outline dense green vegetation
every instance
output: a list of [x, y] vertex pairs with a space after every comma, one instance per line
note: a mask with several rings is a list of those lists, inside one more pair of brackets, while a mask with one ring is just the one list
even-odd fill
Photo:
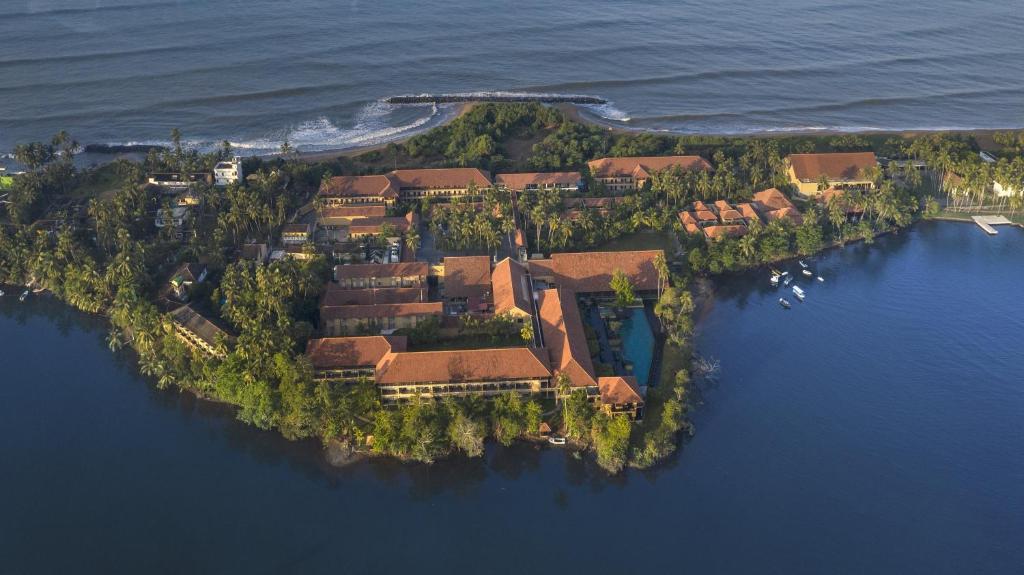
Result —
[[[209, 154], [186, 148], [175, 131], [171, 148], [151, 151], [141, 163], [119, 161], [83, 172], [74, 167], [77, 144], [64, 132], [45, 142], [19, 145], [14, 154], [27, 172], [10, 178], [0, 226], [0, 282], [41, 287], [81, 310], [110, 316], [110, 347], [130, 346], [138, 355], [140, 370], [158, 383], [237, 406], [239, 419], [294, 439], [342, 440], [362, 446], [370, 435], [374, 452], [429, 461], [456, 451], [478, 457], [488, 436], [504, 443], [538, 434], [542, 406], [511, 393], [492, 401], [411, 402], [394, 409], [382, 406], [371, 381], [343, 387], [316, 380], [302, 350], [315, 328], [317, 299], [329, 275], [330, 262], [309, 247], [310, 260], [282, 260], [263, 267], [236, 259], [242, 243], [269, 241], [330, 174], [381, 172], [399, 166], [474, 166], [495, 170], [522, 168], [585, 170], [586, 161], [602, 155], [698, 154], [713, 161], [714, 173], [666, 171], [655, 175], [648, 186], [602, 210], [582, 208], [572, 217], [564, 217], [563, 197], [549, 190], [522, 194], [515, 214], [506, 193], [484, 191], [481, 203], [399, 205], [394, 215], [418, 209], [441, 250], [492, 252], [511, 240], [517, 217], [534, 251], [587, 249], [642, 230], [675, 231], [687, 257], [670, 262], [659, 261], [659, 297], [654, 310], [664, 329], [668, 354], [689, 358], [694, 304], [687, 285], [693, 272], [718, 273], [815, 252], [830, 244], [863, 239], [909, 224], [918, 213], [933, 217], [945, 209], [1020, 211], [1024, 184], [1024, 136], [1017, 131], [994, 135], [996, 162], [983, 162], [974, 139], [962, 135], [745, 138], [621, 134], [569, 121], [558, 109], [529, 104], [479, 105], [449, 125], [361, 157], [313, 163], [299, 161], [289, 148], [278, 159], [246, 159], [247, 180], [220, 191], [204, 183], [193, 186], [192, 216], [182, 235], [154, 225], [155, 216], [172, 210], [171, 200], [144, 185], [144, 173], [205, 171], [233, 153], [228, 144]], [[677, 230], [676, 211], [696, 200], [744, 200], [767, 186], [788, 190], [781, 159], [790, 152], [869, 150], [892, 158], [924, 160], [931, 169], [924, 175], [911, 167], [870, 174], [878, 183], [875, 192], [842, 195], [819, 207], [804, 206], [804, 222], [797, 226], [782, 220], [752, 227], [745, 237], [708, 243]], [[634, 427], [596, 410], [583, 391], [570, 392], [559, 379], [560, 401], [554, 420], [576, 444], [592, 446], [601, 465], [613, 473], [626, 465], [649, 466], [670, 454], [685, 423], [690, 372], [684, 366], [662, 374], [660, 385], [650, 388], [644, 422]], [[210, 279], [194, 291], [191, 305], [233, 334], [219, 341], [220, 358], [197, 355], [175, 337], [167, 312], [173, 307], [163, 296], [169, 274], [182, 262], [199, 261], [209, 266]], [[499, 319], [463, 325], [464, 331], [491, 344], [520, 344], [534, 335]], [[427, 323], [408, 334], [413, 345], [437, 340], [438, 325]], [[616, 281], [621, 303], [633, 302], [632, 286]], [[992, 191], [993, 180], [1019, 192], [1001, 198]], [[606, 194], [591, 180], [588, 196]], [[405, 243], [418, 246], [419, 235], [409, 234]], [[67, 210], [68, 203], [82, 202], [83, 210]]]

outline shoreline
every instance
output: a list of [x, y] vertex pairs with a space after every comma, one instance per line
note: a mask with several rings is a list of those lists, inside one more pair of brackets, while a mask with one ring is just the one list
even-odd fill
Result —
[[[610, 120], [605, 120], [589, 112], [582, 106], [570, 103], [547, 104], [560, 111], [570, 121], [589, 126], [600, 128], [617, 135], [650, 135], [670, 137], [707, 137], [711, 138], [762, 139], [801, 137], [827, 137], [848, 135], [871, 136], [891, 136], [911, 138], [932, 134], [955, 134], [971, 136], [977, 138], [982, 149], [987, 149], [993, 135], [998, 132], [1024, 130], [1024, 126], [1016, 127], [955, 129], [886, 129], [846, 130], [836, 129], [783, 131], [769, 130], [746, 132], [683, 132], [634, 127]], [[298, 151], [291, 160], [307, 163], [329, 161], [339, 158], [351, 158], [384, 149], [393, 144], [403, 144], [412, 138], [438, 128], [449, 125], [477, 106], [489, 102], [478, 100], [451, 104], [456, 107], [450, 117], [434, 125], [415, 129], [410, 132], [382, 142], [345, 148], [335, 148], [313, 151]], [[83, 146], [79, 156], [86, 155], [92, 160], [91, 164], [100, 165], [122, 158], [137, 160], [145, 155], [146, 151], [154, 146], [123, 147], [106, 144], [88, 144]], [[247, 157], [269, 160], [283, 157], [279, 152], [246, 155], [238, 154]], [[110, 151], [84, 151], [88, 146], [111, 147]], [[0, 154], [0, 165], [4, 165], [3, 158], [9, 166], [14, 159]]]

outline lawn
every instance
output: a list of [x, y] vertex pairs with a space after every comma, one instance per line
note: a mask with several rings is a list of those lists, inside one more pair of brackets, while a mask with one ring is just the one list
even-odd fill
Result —
[[595, 248], [593, 251], [623, 251], [646, 250], [664, 250], [667, 258], [671, 258], [676, 252], [678, 248], [674, 235], [670, 232], [651, 230], [645, 230], [619, 237]]

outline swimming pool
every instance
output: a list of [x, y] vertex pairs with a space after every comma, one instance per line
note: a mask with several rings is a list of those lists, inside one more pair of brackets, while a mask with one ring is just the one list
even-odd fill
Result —
[[636, 378], [638, 385], [643, 386], [648, 385], [648, 380], [651, 368], [655, 344], [655, 337], [644, 308], [631, 308], [629, 317], [623, 321], [621, 333], [624, 358], [633, 363], [633, 374]]

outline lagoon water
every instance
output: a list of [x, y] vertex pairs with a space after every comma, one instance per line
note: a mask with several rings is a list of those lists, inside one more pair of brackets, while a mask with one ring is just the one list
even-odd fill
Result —
[[378, 143], [433, 126], [452, 115], [452, 107], [385, 106], [380, 99], [398, 94], [512, 91], [602, 96], [612, 104], [589, 109], [590, 116], [618, 126], [679, 132], [720, 133], [836, 129], [1008, 128], [1024, 126], [1024, 44], [1018, 41], [1024, 22], [1019, 0], [826, 0], [703, 2], [688, 0], [565, 2], [481, 0], [471, 3], [344, 0], [5, 0], [0, 27], [0, 154], [19, 142], [43, 139], [64, 128], [83, 143], [165, 143], [172, 128], [180, 127], [188, 140], [208, 146], [227, 138], [249, 152], [275, 150], [285, 137], [303, 150], [334, 149]]
[[807, 302], [784, 311], [763, 270], [723, 280], [700, 324], [699, 351], [722, 361], [718, 381], [701, 385], [703, 401], [693, 415], [698, 432], [670, 462], [657, 470], [608, 479], [591, 464], [553, 449], [490, 449], [484, 461], [448, 461], [429, 467], [375, 461], [336, 471], [323, 464], [316, 445], [294, 444], [238, 424], [224, 410], [152, 388], [127, 360], [105, 350], [103, 322], [39, 297], [23, 304], [7, 296], [0, 303], [0, 573], [384, 573], [523, 572], [864, 573], [1004, 574], [1024, 571], [1024, 303], [1024, 230], [1005, 228], [990, 238], [972, 225], [924, 223], [903, 234], [829, 253], [813, 264], [827, 280], [807, 286]]

